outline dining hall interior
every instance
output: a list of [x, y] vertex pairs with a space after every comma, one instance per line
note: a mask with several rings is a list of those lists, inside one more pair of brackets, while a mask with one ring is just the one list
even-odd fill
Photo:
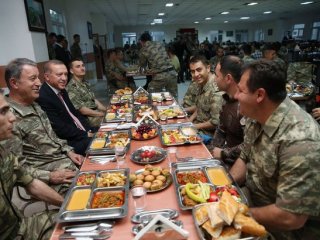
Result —
[[[308, 204], [314, 203], [312, 196], [306, 198], [306, 212], [298, 210], [300, 222], [293, 226], [281, 225], [286, 230], [283, 236], [280, 228], [273, 232], [273, 223], [259, 221], [244, 185], [231, 170], [238, 157], [244, 157], [236, 144], [237, 158], [231, 160], [226, 156], [230, 153], [212, 146], [219, 125], [219, 115], [226, 90], [219, 90], [220, 85], [214, 82], [218, 92], [193, 102], [193, 105], [185, 103], [198, 70], [195, 66], [205, 66], [207, 82], [222, 75], [222, 57], [216, 60], [220, 48], [227, 64], [241, 58], [241, 66], [247, 69], [243, 62], [249, 47], [249, 56], [253, 61], [264, 57], [265, 51], [274, 51], [285, 65], [287, 99], [291, 99], [311, 117], [304, 121], [311, 124], [306, 133], [318, 134], [317, 121], [320, 121], [320, 1], [286, 0], [2, 0], [0, 4], [0, 28], [2, 32], [0, 49], [0, 87], [17, 119], [11, 120], [11, 124], [21, 124], [21, 114], [12, 104], [15, 91], [20, 95], [11, 79], [5, 79], [12, 59], [25, 58], [32, 62], [22, 63], [37, 68], [39, 93], [47, 95], [34, 103], [47, 115], [45, 122], [53, 127], [46, 131], [50, 140], [64, 149], [63, 155], [68, 156], [70, 148], [83, 159], [65, 185], [69, 185], [63, 194], [63, 202], [57, 207], [34, 198], [20, 186], [14, 186], [12, 201], [25, 218], [37, 213], [55, 211], [52, 233], [41, 232], [41, 236], [25, 235], [25, 239], [76, 239], [83, 236], [89, 239], [223, 239], [223, 235], [232, 235], [230, 239], [316, 239], [309, 229], [319, 224], [319, 204], [315, 204], [313, 213]], [[90, 125], [88, 144], [84, 152], [78, 152], [77, 146], [71, 146], [72, 141], [55, 133], [57, 126], [49, 115], [60, 110], [45, 109], [46, 104], [43, 99], [50, 96], [40, 92], [49, 85], [52, 65], [63, 63], [67, 71], [63, 73], [70, 86], [76, 75], [75, 62], [85, 74], [78, 78], [85, 83], [87, 92], [73, 91], [66, 87], [69, 96], [67, 101], [62, 99], [68, 117], [73, 110], [89, 119], [72, 100], [89, 92], [96, 105], [91, 109], [101, 114], [97, 125]], [[41, 140], [29, 128], [14, 130], [14, 135], [20, 134], [21, 151], [41, 152]], [[165, 53], [167, 59], [171, 50], [176, 58], [179, 66], [177, 69], [173, 63], [168, 65], [147, 60], [143, 65], [142, 50], [154, 42], [159, 49], [151, 55]], [[208, 105], [214, 102], [218, 94], [222, 98], [217, 123], [210, 116], [205, 126], [195, 120], [200, 111], [209, 111], [196, 105], [196, 102]], [[111, 80], [116, 74], [109, 56], [120, 52], [124, 71], [121, 73], [127, 85], [115, 84]], [[112, 207], [99, 206], [99, 196], [105, 194], [121, 203]], [[220, 202], [225, 201], [229, 210], [236, 205], [235, 214], [231, 218], [220, 216]], [[168, 77], [173, 73], [175, 86], [154, 84], [157, 75]], [[281, 215], [298, 221], [292, 206], [274, 195], [273, 200], [290, 207], [286, 208], [291, 215]], [[240, 146], [244, 138], [245, 113], [237, 123], [242, 136]], [[310, 179], [319, 182], [319, 174], [302, 176], [302, 183]], [[59, 57], [55, 46], [61, 46], [68, 60]], [[317, 158], [302, 151], [295, 158], [290, 156], [293, 162], [304, 153], [307, 160]], [[8, 149], [19, 152], [14, 144], [0, 146], [1, 151]], [[277, 174], [265, 169], [270, 166], [262, 164], [263, 175]], [[305, 188], [317, 196], [320, 194], [316, 187]], [[302, 143], [312, 150], [319, 149], [313, 143]], [[270, 190], [276, 184], [271, 179], [265, 189]], [[245, 230], [243, 220], [255, 230]], [[271, 158], [282, 149], [272, 149]], [[28, 143], [27, 134], [37, 139]], [[30, 164], [28, 157], [18, 164]], [[73, 105], [72, 109], [68, 109], [69, 100]], [[117, 145], [121, 145], [120, 153], [117, 153]], [[302, 228], [307, 235], [299, 235]], [[49, 65], [48, 61], [60, 60]], [[236, 106], [238, 116], [241, 107]], [[298, 228], [297, 233], [289, 228]], [[319, 109], [319, 115], [312, 110]], [[309, 167], [318, 166], [312, 162]], [[256, 50], [261, 56], [254, 55]], [[50, 180], [44, 182], [50, 186]]]

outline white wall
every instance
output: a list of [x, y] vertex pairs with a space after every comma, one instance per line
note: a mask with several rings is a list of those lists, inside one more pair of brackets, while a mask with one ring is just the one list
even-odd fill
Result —
[[1, 0], [0, 15], [0, 30], [1, 34], [0, 37], [0, 65], [6, 65], [10, 61], [15, 58], [20, 57], [24, 57], [28, 58], [37, 62], [41, 62], [47, 60], [48, 58], [45, 33], [35, 32], [29, 32], [25, 8], [23, 0]]

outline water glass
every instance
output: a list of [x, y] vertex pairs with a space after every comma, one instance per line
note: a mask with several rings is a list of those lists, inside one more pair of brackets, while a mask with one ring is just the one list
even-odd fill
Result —
[[124, 167], [125, 163], [126, 149], [124, 146], [116, 146], [115, 149], [115, 153], [116, 159], [118, 166], [118, 168]]
[[175, 157], [177, 150], [177, 148], [175, 147], [170, 147], [167, 149], [168, 155], [168, 164], [170, 169], [171, 167], [171, 163], [175, 162]]
[[162, 124], [166, 124], [167, 122], [167, 115], [165, 114], [161, 114], [159, 117], [160, 121]]
[[146, 188], [145, 188], [142, 186], [134, 186], [131, 190], [131, 194], [133, 199], [134, 209], [135, 207], [135, 212], [138, 213], [144, 211], [146, 207], [147, 203], [147, 195]]
[[132, 122], [132, 114], [126, 114], [125, 117], [126, 122], [129, 122], [127, 123]]

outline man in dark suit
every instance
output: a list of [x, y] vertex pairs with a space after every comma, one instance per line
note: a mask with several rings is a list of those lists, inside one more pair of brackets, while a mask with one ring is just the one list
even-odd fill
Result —
[[37, 101], [41, 107], [46, 113], [56, 134], [60, 138], [67, 140], [69, 145], [73, 147], [77, 153], [84, 155], [93, 135], [92, 131], [96, 131], [96, 128], [90, 128], [86, 118], [83, 117], [74, 107], [70, 100], [67, 92], [65, 89], [67, 82], [68, 71], [63, 62], [56, 60], [51, 60], [46, 63], [44, 67], [44, 71], [45, 83], [41, 86], [40, 95]]
[[55, 59], [62, 61], [65, 65], [68, 68], [70, 61], [68, 54], [65, 47], [64, 46], [66, 40], [65, 36], [61, 35], [58, 35], [57, 37], [57, 41], [55, 45]]

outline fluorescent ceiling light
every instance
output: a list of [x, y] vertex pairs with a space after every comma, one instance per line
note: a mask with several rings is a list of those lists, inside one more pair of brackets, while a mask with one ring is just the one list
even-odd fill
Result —
[[158, 13], [159, 16], [164, 16], [166, 14], [164, 13]]
[[224, 21], [224, 23], [228, 23], [230, 21]]
[[151, 25], [155, 25], [154, 21], [153, 23], [152, 21]]
[[211, 20], [211, 17], [206, 17], [205, 20]]
[[312, 1], [308, 1], [306, 2], [302, 2], [299, 4], [303, 5], [312, 4], [314, 2]]
[[164, 6], [169, 7], [173, 7], [175, 5], [172, 3], [168, 3]]
[[249, 17], [241, 17], [240, 19], [244, 20], [249, 19], [251, 18]]
[[226, 11], [225, 12], [221, 12], [220, 14], [225, 15], [230, 13]]
[[266, 14], [271, 14], [273, 12], [271, 11], [266, 11], [262, 13]]
[[154, 21], [153, 22], [158, 24], [162, 24], [162, 19], [154, 19]]
[[193, 23], [197, 24], [200, 22], [196, 21]]
[[251, 6], [259, 4], [256, 2], [250, 2], [252, 3], [248, 3], [245, 5]]

